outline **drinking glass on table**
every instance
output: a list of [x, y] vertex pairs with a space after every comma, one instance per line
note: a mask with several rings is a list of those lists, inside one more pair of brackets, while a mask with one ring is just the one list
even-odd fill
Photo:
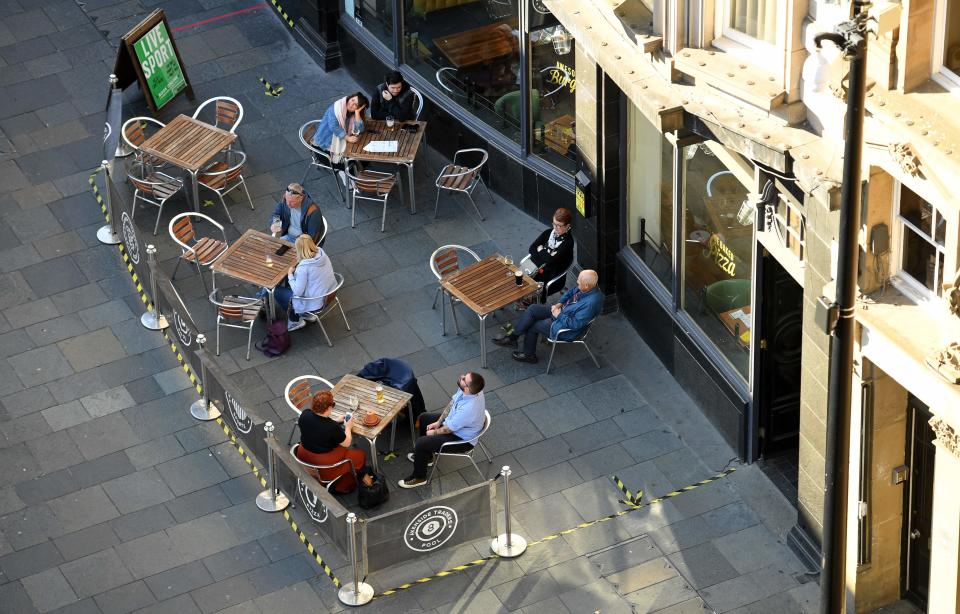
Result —
[[378, 383], [375, 388], [375, 392], [376, 394], [375, 398], [377, 403], [382, 403], [384, 400], [384, 393], [382, 384]]
[[387, 128], [391, 130], [393, 129], [395, 121], [393, 116], [386, 116], [385, 120]]
[[[508, 268], [513, 266], [513, 262], [512, 257], [509, 255], [505, 255], [503, 258], [503, 262]], [[508, 276], [513, 275], [513, 272], [508, 270], [507, 274]]]
[[282, 224], [280, 216], [276, 215], [272, 217], [270, 229], [271, 233], [274, 237], [278, 236], [282, 229]]
[[352, 136], [358, 136], [361, 132], [363, 128], [363, 123], [358, 120], [354, 119], [350, 121], [350, 132]]

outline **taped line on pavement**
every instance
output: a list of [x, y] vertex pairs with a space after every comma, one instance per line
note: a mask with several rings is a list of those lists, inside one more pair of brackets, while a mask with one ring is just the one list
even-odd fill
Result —
[[278, 13], [287, 25], [292, 29], [296, 26], [295, 25], [292, 19], [277, 1], [278, 0], [271, 0], [272, 5], [274, 6]]
[[[628, 509], [622, 510], [594, 520], [578, 524], [574, 527], [546, 536], [535, 541], [528, 542], [528, 547], [542, 544], [575, 532], [628, 514], [641, 509], [647, 508], [705, 485], [716, 481], [736, 471], [736, 467], [731, 467], [703, 480], [671, 492], [651, 500], [645, 503], [622, 501], [630, 506]], [[385, 597], [404, 590], [484, 564], [489, 561], [500, 558], [498, 555], [490, 555], [408, 583], [403, 584], [375, 595], [374, 599]]]
[[623, 482], [615, 475], [610, 477], [614, 483], [622, 493], [625, 499], [621, 502], [632, 505], [639, 505], [641, 501], [644, 490], [640, 490], [634, 495], [628, 490]]
[[[327, 576], [338, 589], [341, 585], [340, 580], [336, 577], [331, 568], [322, 558], [301, 530], [288, 510], [284, 510], [283, 515], [292, 529]], [[218, 417], [216, 420], [234, 447], [251, 468], [251, 472], [257, 477], [263, 487], [267, 488], [267, 481], [261, 469], [256, 466], [252, 458], [248, 453], [223, 419]], [[201, 383], [193, 372], [188, 362], [174, 340], [170, 337], [166, 329], [161, 332], [181, 366], [195, 388], [198, 394], [203, 394], [203, 389]], [[147, 305], [147, 310], [152, 310], [153, 306], [149, 301], [135, 272], [122, 242], [118, 247], [130, 273], [143, 302]], [[90, 174], [89, 181], [93, 193], [105, 217], [109, 223], [109, 217], [106, 206], [95, 182], [95, 177], [102, 169], [102, 167]]]
[[264, 91], [265, 95], [273, 97], [278, 97], [284, 90], [284, 86], [277, 84], [272, 84], [263, 77], [259, 77], [259, 80], [264, 87]]

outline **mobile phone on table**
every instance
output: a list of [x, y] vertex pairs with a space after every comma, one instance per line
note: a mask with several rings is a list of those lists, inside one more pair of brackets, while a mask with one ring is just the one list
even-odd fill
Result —
[[283, 245], [282, 245], [275, 251], [275, 255], [280, 256], [284, 255], [288, 250], [289, 252], [290, 246], [285, 244]]
[[407, 124], [402, 127], [402, 129], [408, 132], [412, 133], [416, 133], [419, 129], [419, 127], [420, 127], [418, 123], [410, 123], [412, 124]]
[[348, 412], [344, 414], [344, 423], [349, 422], [352, 418], [353, 414], [350, 412]]

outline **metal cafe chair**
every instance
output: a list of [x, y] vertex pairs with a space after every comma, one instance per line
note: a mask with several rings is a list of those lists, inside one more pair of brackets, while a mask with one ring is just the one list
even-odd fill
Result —
[[[548, 296], [563, 289], [561, 285], [558, 289], [555, 284], [561, 280], [565, 280], [568, 269], [565, 269], [564, 271], [546, 282], [538, 292], [538, 301], [542, 304], [546, 302]], [[536, 272], [537, 268], [533, 262], [530, 254], [527, 254], [521, 261], [519, 266], [523, 271], [532, 276]]]
[[414, 97], [415, 116], [415, 120], [419, 120], [421, 114], [423, 109], [424, 104], [424, 100], [423, 96], [420, 91], [410, 85], [410, 90]]
[[385, 219], [388, 197], [397, 181], [397, 174], [368, 170], [362, 170], [354, 164], [349, 164], [345, 172], [347, 179], [352, 211], [351, 220], [351, 226], [355, 229], [356, 205], [356, 200], [367, 200], [382, 203], [381, 233], [385, 231]]
[[311, 167], [328, 171], [333, 178], [338, 191], [342, 199], [346, 199], [339, 179], [336, 173], [337, 170], [330, 158], [330, 154], [326, 151], [312, 144], [312, 139], [321, 120], [313, 120], [302, 125], [299, 130], [299, 138], [304, 147], [307, 148], [311, 155], [310, 160], [300, 183], [304, 186]]
[[332, 347], [332, 343], [322, 322], [324, 318], [334, 311], [335, 307], [339, 310], [348, 331], [351, 330], [350, 326], [339, 298], [337, 294], [344, 282], [343, 274], [333, 273], [337, 283], [327, 294], [319, 297], [312, 297], [294, 296], [295, 299], [308, 300], [313, 300], [324, 299], [324, 305], [319, 309], [308, 312], [315, 317], [327, 342], [328, 346]]
[[[438, 214], [440, 192], [444, 190], [452, 192], [457, 192], [466, 194], [481, 220], [485, 219], [471, 195], [478, 185], [482, 185], [493, 203], [492, 195], [480, 176], [480, 171], [488, 158], [488, 153], [484, 150], [479, 148], [459, 149], [454, 156], [453, 163], [446, 165], [441, 171], [435, 182], [437, 190], [434, 219]], [[463, 154], [480, 154], [480, 161], [475, 166], [465, 166], [457, 163]]]
[[[459, 336], [459, 328], [454, 307], [460, 300], [443, 290], [441, 283], [446, 277], [461, 269], [461, 258], [471, 264], [469, 257], [476, 263], [480, 260], [479, 254], [464, 246], [451, 244], [439, 247], [430, 256], [430, 269], [437, 279], [438, 284], [433, 303], [432, 309], [436, 308], [437, 298], [442, 295], [449, 299], [456, 332]], [[445, 336], [445, 306], [441, 302], [442, 317], [442, 331]]]
[[220, 328], [225, 327], [247, 330], [248, 336], [246, 358], [249, 362], [252, 340], [252, 330], [264, 305], [263, 300], [259, 298], [230, 295], [224, 296], [220, 290], [214, 289], [208, 297], [209, 301], [216, 309], [217, 314], [216, 325], [216, 355], [220, 356]]
[[[575, 338], [568, 340], [562, 340], [548, 336], [546, 340], [552, 345], [550, 356], [545, 374], [549, 374], [555, 350], [558, 344], [581, 344], [586, 350], [599, 370], [601, 366], [595, 356], [590, 349], [586, 342], [586, 338], [592, 325], [596, 319], [596, 316], [586, 324], [580, 335]], [[557, 333], [557, 337], [572, 329], [560, 329]]]
[[[492, 457], [481, 441], [481, 439], [491, 425], [491, 417], [489, 411], [485, 410], [484, 423], [482, 430], [476, 437], [468, 442], [448, 442], [441, 445], [435, 459], [429, 476], [427, 482], [431, 483], [441, 457], [446, 456], [453, 456], [467, 458], [478, 472], [482, 480], [486, 479], [484, 473], [480, 471], [473, 457], [474, 450], [479, 447], [486, 458], [488, 463], [492, 463]], [[470, 444], [470, 449], [458, 452], [451, 450], [455, 446], [461, 446], [465, 443]]]
[[242, 187], [248, 199], [251, 210], [255, 210], [242, 174], [246, 159], [246, 154], [241, 151], [228, 149], [217, 155], [222, 158], [215, 161], [202, 170], [197, 178], [198, 185], [216, 193], [221, 201], [229, 221], [233, 223], [230, 213], [225, 201], [225, 195], [237, 188]]
[[[354, 466], [350, 458], [345, 458], [338, 462], [330, 465], [315, 465], [302, 460], [297, 456], [296, 452], [300, 444], [298, 443], [292, 446], [290, 450], [291, 455], [295, 461], [307, 469], [310, 474], [314, 476], [321, 485], [329, 492], [336, 481], [349, 473], [353, 475], [356, 483], [359, 484], [359, 480]], [[341, 474], [335, 478], [328, 480], [320, 478], [320, 470], [334, 469], [345, 465], [349, 465], [349, 471]]]
[[140, 147], [151, 135], [167, 125], [151, 117], [141, 116], [128, 118], [121, 127], [121, 137], [128, 148], [134, 152], [136, 161], [143, 162], [156, 169], [164, 167], [166, 163], [158, 158], [143, 153]]
[[[290, 380], [285, 388], [284, 398], [289, 408], [299, 417], [304, 409], [309, 409], [313, 396], [322, 390], [333, 390], [333, 384], [327, 380], [318, 376], [308, 375], [302, 375]], [[297, 429], [296, 422], [288, 439], [287, 445], [291, 444], [294, 434]]]
[[243, 118], [243, 108], [240, 102], [233, 98], [224, 96], [216, 96], [205, 101], [197, 108], [192, 117], [194, 119], [199, 119], [204, 109], [210, 105], [214, 105], [214, 121], [212, 126], [223, 129], [235, 134], [237, 129]]
[[[181, 248], [182, 252], [170, 280], [175, 279], [176, 272], [182, 261], [194, 262], [203, 285], [205, 295], [209, 295], [203, 276], [201, 267], [210, 268], [211, 272], [213, 288], [216, 289], [215, 276], [212, 271], [212, 266], [222, 254], [226, 252], [228, 245], [224, 227], [210, 217], [200, 213], [187, 212], [176, 215], [170, 222], [168, 228], [171, 237]], [[198, 237], [194, 228], [193, 219], [206, 223], [219, 230], [222, 239], [217, 239], [210, 237]]]
[[157, 207], [158, 211], [153, 233], [156, 237], [164, 204], [184, 187], [183, 180], [154, 170], [147, 164], [141, 161], [134, 161], [128, 172], [128, 179], [134, 185], [135, 189], [131, 212], [131, 219], [135, 217], [137, 201], [139, 200]]

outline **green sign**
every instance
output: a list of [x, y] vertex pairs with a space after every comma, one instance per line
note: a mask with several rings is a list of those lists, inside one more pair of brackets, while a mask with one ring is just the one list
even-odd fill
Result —
[[164, 22], [160, 21], [143, 36], [134, 43], [135, 50], [156, 109], [161, 108], [187, 86], [185, 78]]

